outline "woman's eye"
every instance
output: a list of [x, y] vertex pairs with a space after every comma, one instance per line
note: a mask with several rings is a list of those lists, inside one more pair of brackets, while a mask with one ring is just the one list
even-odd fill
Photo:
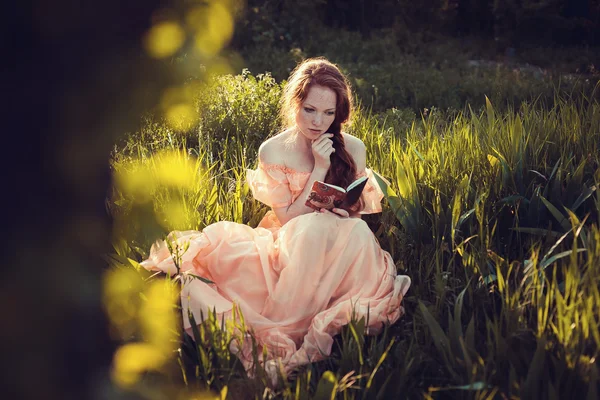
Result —
[[313, 112], [314, 110], [310, 108], [305, 107], [304, 110], [307, 112]]
[[327, 112], [327, 115], [331, 116], [336, 114], [334, 113], [336, 112], [329, 111], [331, 112]]

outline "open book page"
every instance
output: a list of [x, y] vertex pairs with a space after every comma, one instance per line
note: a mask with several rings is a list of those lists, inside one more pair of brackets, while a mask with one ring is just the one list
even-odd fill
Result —
[[355, 204], [359, 199], [367, 183], [368, 179], [365, 175], [355, 181], [347, 187], [345, 198], [340, 206], [345, 209], [349, 208]]
[[347, 192], [345, 191], [347, 190], [339, 186], [327, 183], [321, 182], [319, 180], [319, 184], [320, 183], [327, 186], [331, 188], [339, 191], [343, 193]]
[[348, 192], [352, 190], [355, 187], [361, 184], [369, 178], [365, 176], [362, 176], [353, 182], [347, 187], [346, 192]]
[[329, 187], [337, 190], [344, 193], [351, 191], [353, 188], [359, 185], [369, 178], [365, 176], [359, 178], [353, 182], [345, 189], [339, 186], [327, 183], [321, 182], [320, 183]]

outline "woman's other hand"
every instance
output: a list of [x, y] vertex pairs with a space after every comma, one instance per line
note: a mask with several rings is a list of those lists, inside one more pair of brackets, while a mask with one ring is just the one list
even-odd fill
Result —
[[315, 162], [314, 168], [317, 169], [328, 170], [330, 166], [331, 162], [330, 156], [335, 150], [333, 147], [333, 143], [332, 139], [333, 135], [332, 133], [324, 133], [318, 138], [313, 141], [312, 146], [312, 152]]
[[320, 211], [322, 213], [330, 213], [335, 214], [343, 218], [349, 218], [350, 216], [349, 212], [343, 209], [339, 208], [333, 208], [330, 210], [323, 208], [321, 208]]

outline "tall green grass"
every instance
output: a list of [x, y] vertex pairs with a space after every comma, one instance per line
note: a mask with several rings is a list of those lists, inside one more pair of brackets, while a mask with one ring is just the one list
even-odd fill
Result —
[[[404, 304], [408, 313], [378, 336], [365, 336], [364, 321], [353, 320], [336, 338], [330, 359], [304, 367], [277, 388], [270, 388], [264, 375], [249, 380], [237, 360], [227, 352], [227, 343], [235, 337], [235, 328], [214, 319], [196, 332], [196, 342], [185, 336], [170, 366], [161, 369], [164, 381], [175, 381], [189, 390], [209, 389], [233, 399], [252, 398], [384, 399], [393, 398], [597, 398], [600, 339], [600, 227], [600, 105], [594, 100], [570, 100], [557, 96], [551, 109], [540, 104], [521, 104], [517, 110], [497, 111], [489, 100], [482, 111], [431, 112], [423, 116], [391, 110], [377, 115], [359, 107], [347, 131], [361, 138], [367, 146], [369, 166], [379, 173], [386, 192], [384, 213], [366, 218], [383, 248], [391, 253], [400, 272], [411, 276], [413, 283]], [[112, 159], [116, 182], [110, 205], [116, 223], [114, 264], [129, 270], [145, 257], [152, 241], [173, 229], [198, 229], [223, 219], [255, 226], [268, 208], [252, 199], [244, 182], [245, 168], [254, 166], [258, 144], [277, 129], [276, 105], [281, 88], [267, 76], [223, 77], [199, 95], [198, 105], [211, 104], [196, 129], [178, 133], [151, 119], [116, 148]]]

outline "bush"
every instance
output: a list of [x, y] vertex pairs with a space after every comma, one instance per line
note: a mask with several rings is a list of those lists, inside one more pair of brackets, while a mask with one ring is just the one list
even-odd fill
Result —
[[279, 129], [281, 124], [278, 113], [281, 87], [269, 73], [253, 75], [245, 69], [242, 74], [234, 76], [227, 75], [212, 79], [199, 94], [197, 104], [200, 116], [200, 121], [197, 131], [197, 140], [205, 144], [209, 144], [210, 162], [222, 161], [227, 162], [226, 158], [221, 154], [230, 146], [236, 147], [238, 142], [249, 152], [245, 155], [247, 159], [254, 159], [259, 144]]

